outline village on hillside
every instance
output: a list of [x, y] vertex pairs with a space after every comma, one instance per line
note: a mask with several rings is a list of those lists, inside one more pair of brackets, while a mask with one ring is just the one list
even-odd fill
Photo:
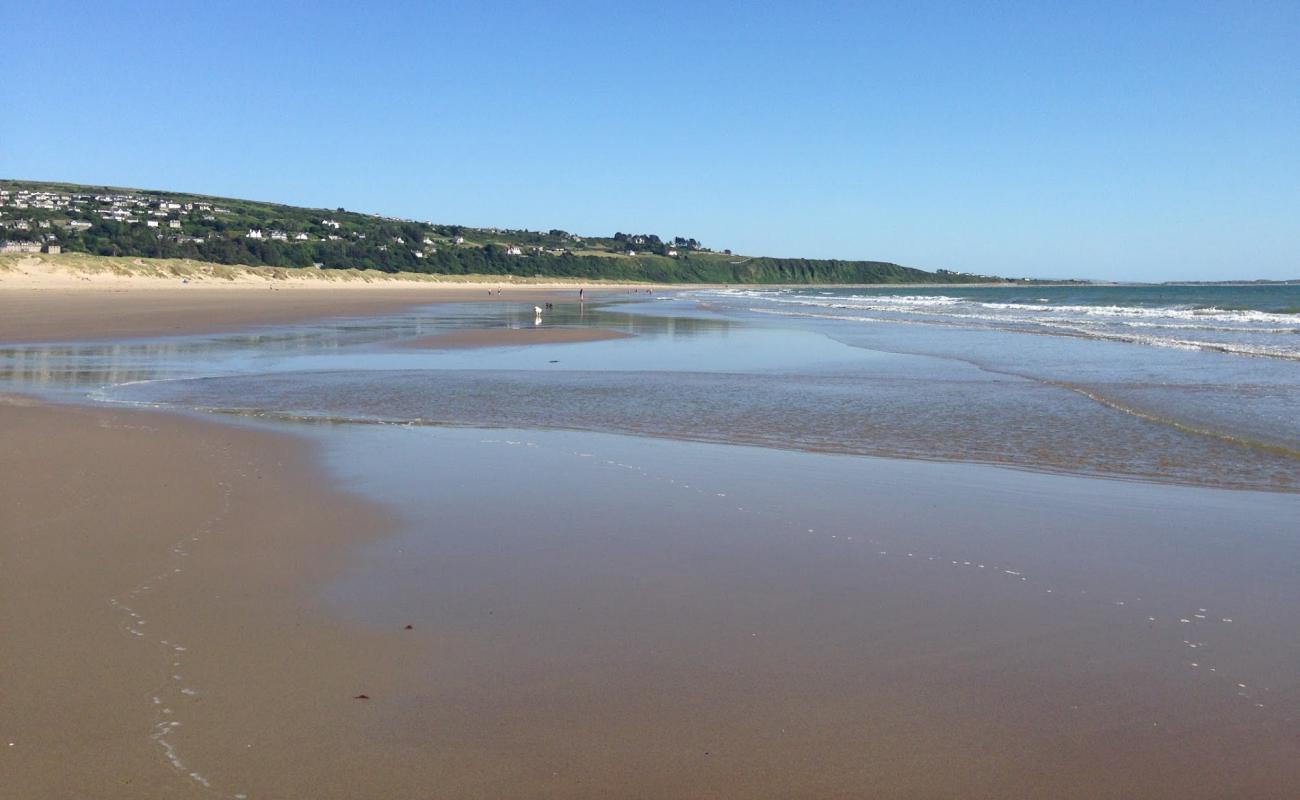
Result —
[[401, 251], [418, 260], [437, 254], [439, 245], [453, 247], [499, 244], [507, 256], [586, 254], [677, 257], [684, 251], [711, 252], [694, 240], [680, 237], [667, 244], [652, 234], [631, 235], [619, 233], [607, 239], [585, 237], [554, 229], [546, 233], [517, 229], [469, 228], [347, 212], [352, 221], [324, 216], [304, 220], [301, 214], [285, 214], [283, 219], [248, 219], [247, 210], [200, 199], [174, 198], [161, 194], [104, 190], [80, 192], [33, 188], [0, 188], [0, 253], [60, 252], [71, 241], [96, 228], [115, 235], [123, 225], [152, 230], [157, 241], [179, 245], [205, 245], [210, 238], [239, 239], [251, 243], [367, 242], [374, 234], [355, 223], [359, 215], [376, 221], [429, 228], [416, 235], [397, 233], [368, 242], [378, 252]]
[[353, 269], [457, 275], [563, 276], [599, 279], [727, 283], [914, 283], [995, 281], [1000, 279], [945, 270], [931, 271], [880, 261], [741, 256], [728, 249], [713, 250], [691, 237], [618, 232], [608, 236], [580, 235], [559, 229], [537, 230], [451, 225], [356, 212], [342, 208], [323, 209], [174, 192], [0, 179], [0, 253], [76, 253], [113, 257], [179, 258], [218, 264], [302, 268]]

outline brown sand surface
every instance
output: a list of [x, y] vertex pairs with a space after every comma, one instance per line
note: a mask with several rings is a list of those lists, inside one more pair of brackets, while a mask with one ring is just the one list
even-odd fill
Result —
[[540, 304], [577, 301], [580, 289], [588, 300], [645, 290], [645, 285], [610, 282], [492, 276], [447, 276], [350, 270], [285, 269], [223, 265], [177, 259], [116, 258], [75, 254], [0, 256], [0, 343], [140, 337], [219, 332], [257, 325], [289, 323], [315, 318], [391, 312], [423, 304], [466, 301]]
[[[1278, 593], [1296, 550], [1277, 539], [1288, 500], [1001, 471], [558, 433], [482, 433], [356, 428], [331, 432], [347, 474], [374, 475], [370, 490], [396, 498], [408, 521], [372, 560], [345, 573], [343, 592], [373, 625], [413, 618], [437, 640], [427, 671], [440, 677], [376, 701], [387, 724], [373, 731], [382, 741], [467, 759], [442, 765], [440, 784], [487, 796], [824, 797], [1274, 797], [1300, 785], [1300, 751], [1290, 714], [1297, 701], [1291, 604]], [[1183, 626], [1173, 613], [1195, 613], [1196, 603], [1233, 609], [1237, 622]], [[1219, 526], [1218, 513], [1251, 527], [1249, 546]], [[1161, 501], [1181, 500], [1195, 510], [1166, 514]], [[1178, 532], [1174, 543], [1157, 534], [1164, 523]], [[1002, 572], [1008, 562], [1031, 577]]]
[[[10, 401], [0, 408], [0, 583], [2, 796], [9, 797], [928, 797], [1281, 797], [1299, 779], [1286, 724], [1204, 684], [1185, 664], [1166, 660], [1144, 624], [1115, 627], [1110, 606], [1028, 601], [1021, 584], [968, 569], [929, 574], [926, 564], [874, 558], [873, 549], [817, 548], [761, 525], [728, 530], [703, 501], [682, 501], [567, 467], [531, 487], [517, 481], [538, 468], [518, 459], [478, 464], [504, 481], [457, 485], [452, 462], [430, 477], [429, 552], [393, 578], [414, 586], [420, 613], [379, 623], [340, 617], [317, 593], [350, 565], [357, 544], [394, 534], [399, 522], [365, 502], [335, 493], [300, 440], [149, 412], [49, 407]], [[589, 498], [580, 515], [537, 515], [549, 492], [570, 493]]]
[[5, 667], [0, 671], [1, 797], [211, 797], [198, 780], [218, 764], [225, 780], [260, 770], [308, 773], [312, 753], [349, 760], [344, 742], [365, 709], [352, 695], [381, 686], [403, 672], [398, 662], [411, 641], [364, 630], [344, 636], [315, 611], [307, 588], [329, 576], [342, 543], [382, 532], [386, 520], [371, 508], [328, 492], [300, 442], [161, 415], [37, 406], [10, 399], [0, 407], [0, 622]]
[[522, 327], [463, 330], [402, 341], [399, 346], [424, 349], [448, 349], [529, 345], [536, 344], [560, 344], [590, 342], [629, 338], [632, 334], [601, 328]]
[[[1271, 698], [1267, 714], [1168, 655], [1182, 644], [1152, 637], [1147, 624], [1115, 625], [1112, 606], [1027, 601], [1017, 582], [991, 584], [973, 568], [935, 577], [910, 563], [807, 547], [787, 534], [639, 484], [625, 488], [557, 461], [468, 463], [456, 455], [436, 468], [422, 450], [409, 471], [430, 483], [424, 522], [435, 550], [392, 575], [421, 609], [407, 617], [400, 602], [386, 623], [345, 617], [319, 593], [351, 568], [360, 544], [394, 537], [403, 525], [388, 511], [345, 493], [319, 468], [313, 446], [297, 438], [150, 412], [42, 406], [12, 397], [0, 408], [0, 797], [980, 797], [1288, 797], [1300, 782], [1295, 725], [1272, 709], [1294, 697]], [[331, 314], [387, 311], [430, 300], [415, 290], [301, 293], [243, 289], [181, 294], [155, 288], [148, 293], [77, 292], [38, 300], [30, 293], [0, 296], [0, 340], [136, 335], [212, 330]], [[1010, 525], [1007, 536], [1035, 539], [1038, 528], [977, 508], [971, 497], [920, 495], [905, 488], [865, 506], [881, 530], [918, 540], [950, 538], [942, 524], [926, 532], [909, 521], [916, 507], [948, 502], [954, 532]], [[1118, 542], [1150, 534], [1152, 523], [1105, 519], [1104, 505], [1075, 505], [1079, 527], [1114, 525]], [[738, 476], [759, 502], [790, 490], [780, 471], [745, 474], [730, 462], [712, 473]], [[580, 513], [544, 511], [555, 496], [578, 497]], [[1095, 576], [1121, 564], [1102, 559], [1087, 571]], [[1057, 498], [1039, 499], [1046, 520]]]
[[[346, 287], [277, 289], [241, 287], [152, 288], [139, 290], [0, 290], [0, 342], [10, 343], [139, 337], [219, 332], [257, 325], [289, 323], [315, 318], [393, 312], [420, 305], [444, 302], [512, 302], [517, 303], [568, 302], [576, 298], [575, 291], [527, 287], [507, 287], [492, 295], [482, 286], [430, 286], [415, 284], [404, 287]], [[615, 287], [601, 290], [603, 296], [619, 292]]]

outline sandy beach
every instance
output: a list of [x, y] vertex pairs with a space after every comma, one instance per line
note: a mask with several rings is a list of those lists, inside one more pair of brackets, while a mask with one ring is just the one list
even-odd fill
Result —
[[220, 265], [160, 262], [156, 260], [91, 258], [80, 255], [0, 257], [0, 342], [10, 343], [160, 336], [235, 330], [257, 325], [279, 324], [343, 315], [379, 314], [431, 303], [492, 300], [534, 304], [575, 301], [580, 288], [591, 300], [645, 288], [640, 285], [596, 282], [526, 280], [469, 276], [464, 278], [387, 275], [383, 273], [231, 267]]
[[[329, 580], [345, 550], [392, 527], [382, 510], [329, 488], [304, 441], [163, 414], [53, 406], [22, 396], [0, 396], [0, 457], [3, 623], [6, 668], [0, 676], [5, 744], [3, 797], [206, 795], [203, 776], [184, 762], [185, 736], [202, 721], [205, 744], [268, 774], [282, 772], [283, 743], [301, 738], [304, 724], [315, 730], [310, 751], [328, 749], [342, 776], [353, 772], [369, 797], [409, 787], [405, 776], [388, 786], [383, 752], [358, 753], [349, 732], [365, 712], [364, 692], [381, 692], [404, 674], [403, 661], [421, 641], [419, 632], [343, 629], [311, 603], [311, 588]], [[16, 343], [209, 333], [343, 315], [381, 314], [424, 304], [483, 300], [528, 303], [570, 300], [576, 290], [565, 284], [503, 286], [498, 283], [329, 283], [307, 280], [188, 283], [148, 276], [72, 278], [29, 266], [24, 276], [0, 273], [0, 343]], [[622, 336], [614, 332], [506, 330], [432, 337], [413, 346], [456, 347], [583, 341]], [[197, 719], [181, 719], [177, 705], [198, 695], [207, 674]], [[284, 773], [285, 797], [310, 781], [306, 771]], [[358, 796], [348, 791], [318, 785], [322, 796]]]
[[[415, 429], [374, 426], [268, 428], [137, 409], [52, 405], [12, 394], [0, 401], [0, 600], [6, 667], [1, 673], [4, 797], [797, 797], [1283, 797], [1299, 783], [1291, 709], [1297, 701], [1284, 585], [1295, 554], [1284, 534], [1288, 497], [1027, 474], [981, 466], [926, 464], [577, 433]], [[487, 289], [190, 290], [4, 292], [3, 341], [208, 332], [333, 315], [377, 314], [441, 300], [476, 299]], [[471, 329], [419, 338], [409, 350], [484, 352], [527, 344], [624, 347], [619, 330]], [[494, 300], [555, 297], [517, 286]], [[1245, 550], [1228, 518], [1261, 539]], [[1182, 536], [1171, 568], [1165, 527]]]
[[1300, 800], [1300, 103], [1300, 1], [1255, 3], [963, 4], [859, 3], [613, 4], [577, 9], [484, 3], [406, 3], [392, 10], [141, 3], [7, 3], [0, 150], [0, 800]]
[[[360, 710], [350, 697], [391, 678], [399, 648], [380, 656], [382, 647], [410, 643], [344, 637], [304, 603], [303, 581], [323, 580], [337, 564], [339, 544], [382, 533], [387, 522], [376, 510], [325, 489], [301, 442], [156, 414], [42, 406], [7, 397], [0, 406], [3, 549], [3, 625], [6, 657], [0, 685], [4, 700], [4, 797], [86, 797], [203, 796], [198, 780], [177, 782], [191, 772], [184, 746], [191, 726], [256, 760], [276, 757], [276, 743], [302, 734], [279, 728], [297, 715], [259, 714], [257, 710], [294, 703], [302, 710], [329, 711], [318, 731], [345, 729]], [[227, 680], [213, 681], [213, 670], [226, 672]]]
[[[467, 472], [485, 490], [483, 468], [527, 494], [540, 489], [568, 502], [578, 482], [608, 501], [589, 502], [583, 521], [523, 536], [530, 501], [504, 503], [486, 516], [434, 493], [447, 539], [430, 550], [398, 539], [390, 581], [422, 605], [408, 599], [363, 619], [321, 605], [317, 591], [355, 569], [348, 554], [402, 527], [374, 505], [333, 491], [312, 446], [300, 439], [149, 413], [45, 407], [10, 398], [3, 407], [6, 797], [1281, 796], [1300, 777], [1287, 764], [1286, 725], [1228, 694], [1206, 698], [1200, 677], [1158, 667], [1161, 642], [1143, 624], [1112, 629], [1106, 604], [1026, 604], [1015, 576], [987, 577], [975, 568], [900, 563], [829, 539], [812, 547], [764, 524], [731, 531], [727, 513], [670, 486], [648, 495], [614, 476], [578, 466], [527, 491], [519, 483], [555, 448], [542, 437], [534, 466], [453, 445], [447, 460], [426, 466]], [[998, 519], [973, 486], [955, 506]], [[488, 552], [455, 529], [493, 532]], [[670, 516], [647, 513], [661, 498], [678, 510]], [[690, 533], [695, 525], [714, 531], [709, 541]], [[1024, 525], [1014, 515], [999, 520], [1014, 531]]]

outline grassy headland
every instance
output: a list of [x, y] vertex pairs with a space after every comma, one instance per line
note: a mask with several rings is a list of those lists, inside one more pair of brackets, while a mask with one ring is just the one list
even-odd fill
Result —
[[998, 281], [1003, 279], [941, 270], [928, 271], [886, 262], [755, 257], [708, 249], [693, 238], [617, 233], [611, 236], [584, 236], [557, 229], [546, 231], [468, 227], [378, 216], [346, 210], [311, 208], [175, 192], [0, 179], [0, 242], [8, 242], [10, 250], [57, 247], [64, 252], [126, 258], [181, 259], [208, 264], [274, 268], [320, 267], [324, 269], [447, 275], [554, 277], [674, 283], [724, 283], [769, 284], [964, 283]]

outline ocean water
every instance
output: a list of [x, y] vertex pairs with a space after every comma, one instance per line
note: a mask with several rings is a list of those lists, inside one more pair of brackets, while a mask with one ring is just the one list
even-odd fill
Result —
[[1292, 313], [1300, 287], [1287, 286], [1199, 287], [1045, 287], [924, 289], [747, 289], [690, 291], [674, 297], [559, 306], [541, 327], [598, 327], [633, 334], [633, 338], [576, 344], [427, 351], [399, 346], [406, 340], [467, 328], [533, 327], [531, 306], [503, 302], [436, 306], [382, 318], [343, 319], [237, 334], [123, 342], [22, 346], [0, 350], [0, 387], [103, 402], [140, 404], [277, 419], [592, 431], [882, 457], [979, 462], [1028, 469], [1175, 483], [1290, 492], [1300, 490], [1300, 315]]
[[715, 293], [726, 302], [749, 301], [754, 312], [867, 323], [876, 322], [913, 323], [1097, 339], [1164, 347], [1211, 350], [1244, 355], [1300, 360], [1300, 284], [1253, 284], [1249, 285], [1181, 285], [997, 287], [882, 289], [736, 289]]

